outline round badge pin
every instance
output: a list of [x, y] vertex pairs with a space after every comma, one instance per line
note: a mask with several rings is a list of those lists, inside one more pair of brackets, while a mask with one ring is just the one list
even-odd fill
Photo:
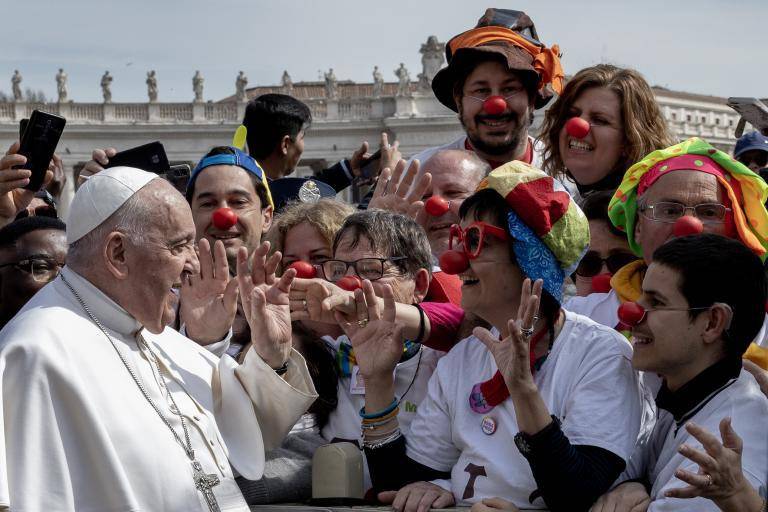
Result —
[[301, 202], [310, 203], [314, 203], [320, 200], [321, 194], [319, 188], [315, 182], [311, 180], [307, 180], [299, 189], [298, 196]]
[[494, 434], [497, 428], [497, 424], [495, 419], [490, 416], [486, 416], [482, 418], [481, 424], [481, 428], [484, 434], [489, 435]]

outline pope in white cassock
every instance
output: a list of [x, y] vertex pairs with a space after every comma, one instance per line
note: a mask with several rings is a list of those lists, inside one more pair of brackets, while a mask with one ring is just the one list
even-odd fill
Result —
[[252, 480], [262, 477], [265, 451], [277, 445], [317, 396], [302, 357], [292, 347], [287, 293], [295, 273], [291, 270], [278, 280], [274, 276], [275, 258], [267, 260], [268, 244], [255, 250], [249, 271], [244, 247], [238, 257], [238, 276], [241, 300], [253, 334], [253, 346], [241, 366], [228, 356], [218, 358], [165, 325], [173, 313], [171, 288], [198, 275], [199, 265], [194, 248], [195, 230], [190, 209], [182, 196], [166, 181], [136, 168], [115, 167], [93, 176], [78, 190], [71, 207], [67, 235], [70, 248], [67, 263], [60, 276], [41, 290], [0, 333], [0, 383], [2, 390], [0, 461], [0, 506], [17, 511], [167, 511], [249, 510], [233, 478], [234, 471]]

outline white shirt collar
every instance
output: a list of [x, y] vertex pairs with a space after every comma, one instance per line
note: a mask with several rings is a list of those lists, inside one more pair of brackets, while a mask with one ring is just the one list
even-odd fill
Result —
[[[125, 310], [89, 281], [75, 272], [66, 265], [60, 272], [85, 303], [90, 311], [104, 327], [119, 334], [129, 337], [133, 337], [144, 327]], [[58, 284], [63, 288], [63, 294], [72, 294], [63, 282]]]

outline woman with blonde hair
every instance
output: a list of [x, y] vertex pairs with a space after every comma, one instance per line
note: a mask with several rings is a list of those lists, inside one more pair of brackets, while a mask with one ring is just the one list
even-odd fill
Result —
[[547, 112], [540, 136], [545, 145], [544, 152], [543, 170], [554, 177], [567, 178], [575, 182], [581, 195], [594, 190], [615, 190], [627, 169], [652, 151], [673, 145], [675, 141], [669, 131], [650, 86], [638, 71], [607, 64], [601, 64], [580, 70], [569, 80], [562, 93]]

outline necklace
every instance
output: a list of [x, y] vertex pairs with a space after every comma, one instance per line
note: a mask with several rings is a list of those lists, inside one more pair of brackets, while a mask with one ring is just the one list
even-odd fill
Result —
[[69, 289], [89, 318], [101, 331], [107, 338], [133, 380], [146, 400], [152, 407], [173, 435], [175, 440], [184, 450], [191, 463], [193, 471], [193, 479], [196, 489], [202, 493], [210, 512], [221, 512], [212, 489], [221, 482], [216, 474], [205, 474], [202, 466], [196, 458], [192, 447], [186, 422], [170, 392], [164, 382], [157, 357], [140, 334], [139, 338], [152, 357], [152, 361], [168, 396], [170, 399], [172, 411], [179, 416], [184, 434], [184, 441], [179, 435], [149, 394], [146, 388], [124, 356], [113, 339], [101, 323], [92, 313], [84, 301], [62, 274], [60, 274], [62, 281]]

